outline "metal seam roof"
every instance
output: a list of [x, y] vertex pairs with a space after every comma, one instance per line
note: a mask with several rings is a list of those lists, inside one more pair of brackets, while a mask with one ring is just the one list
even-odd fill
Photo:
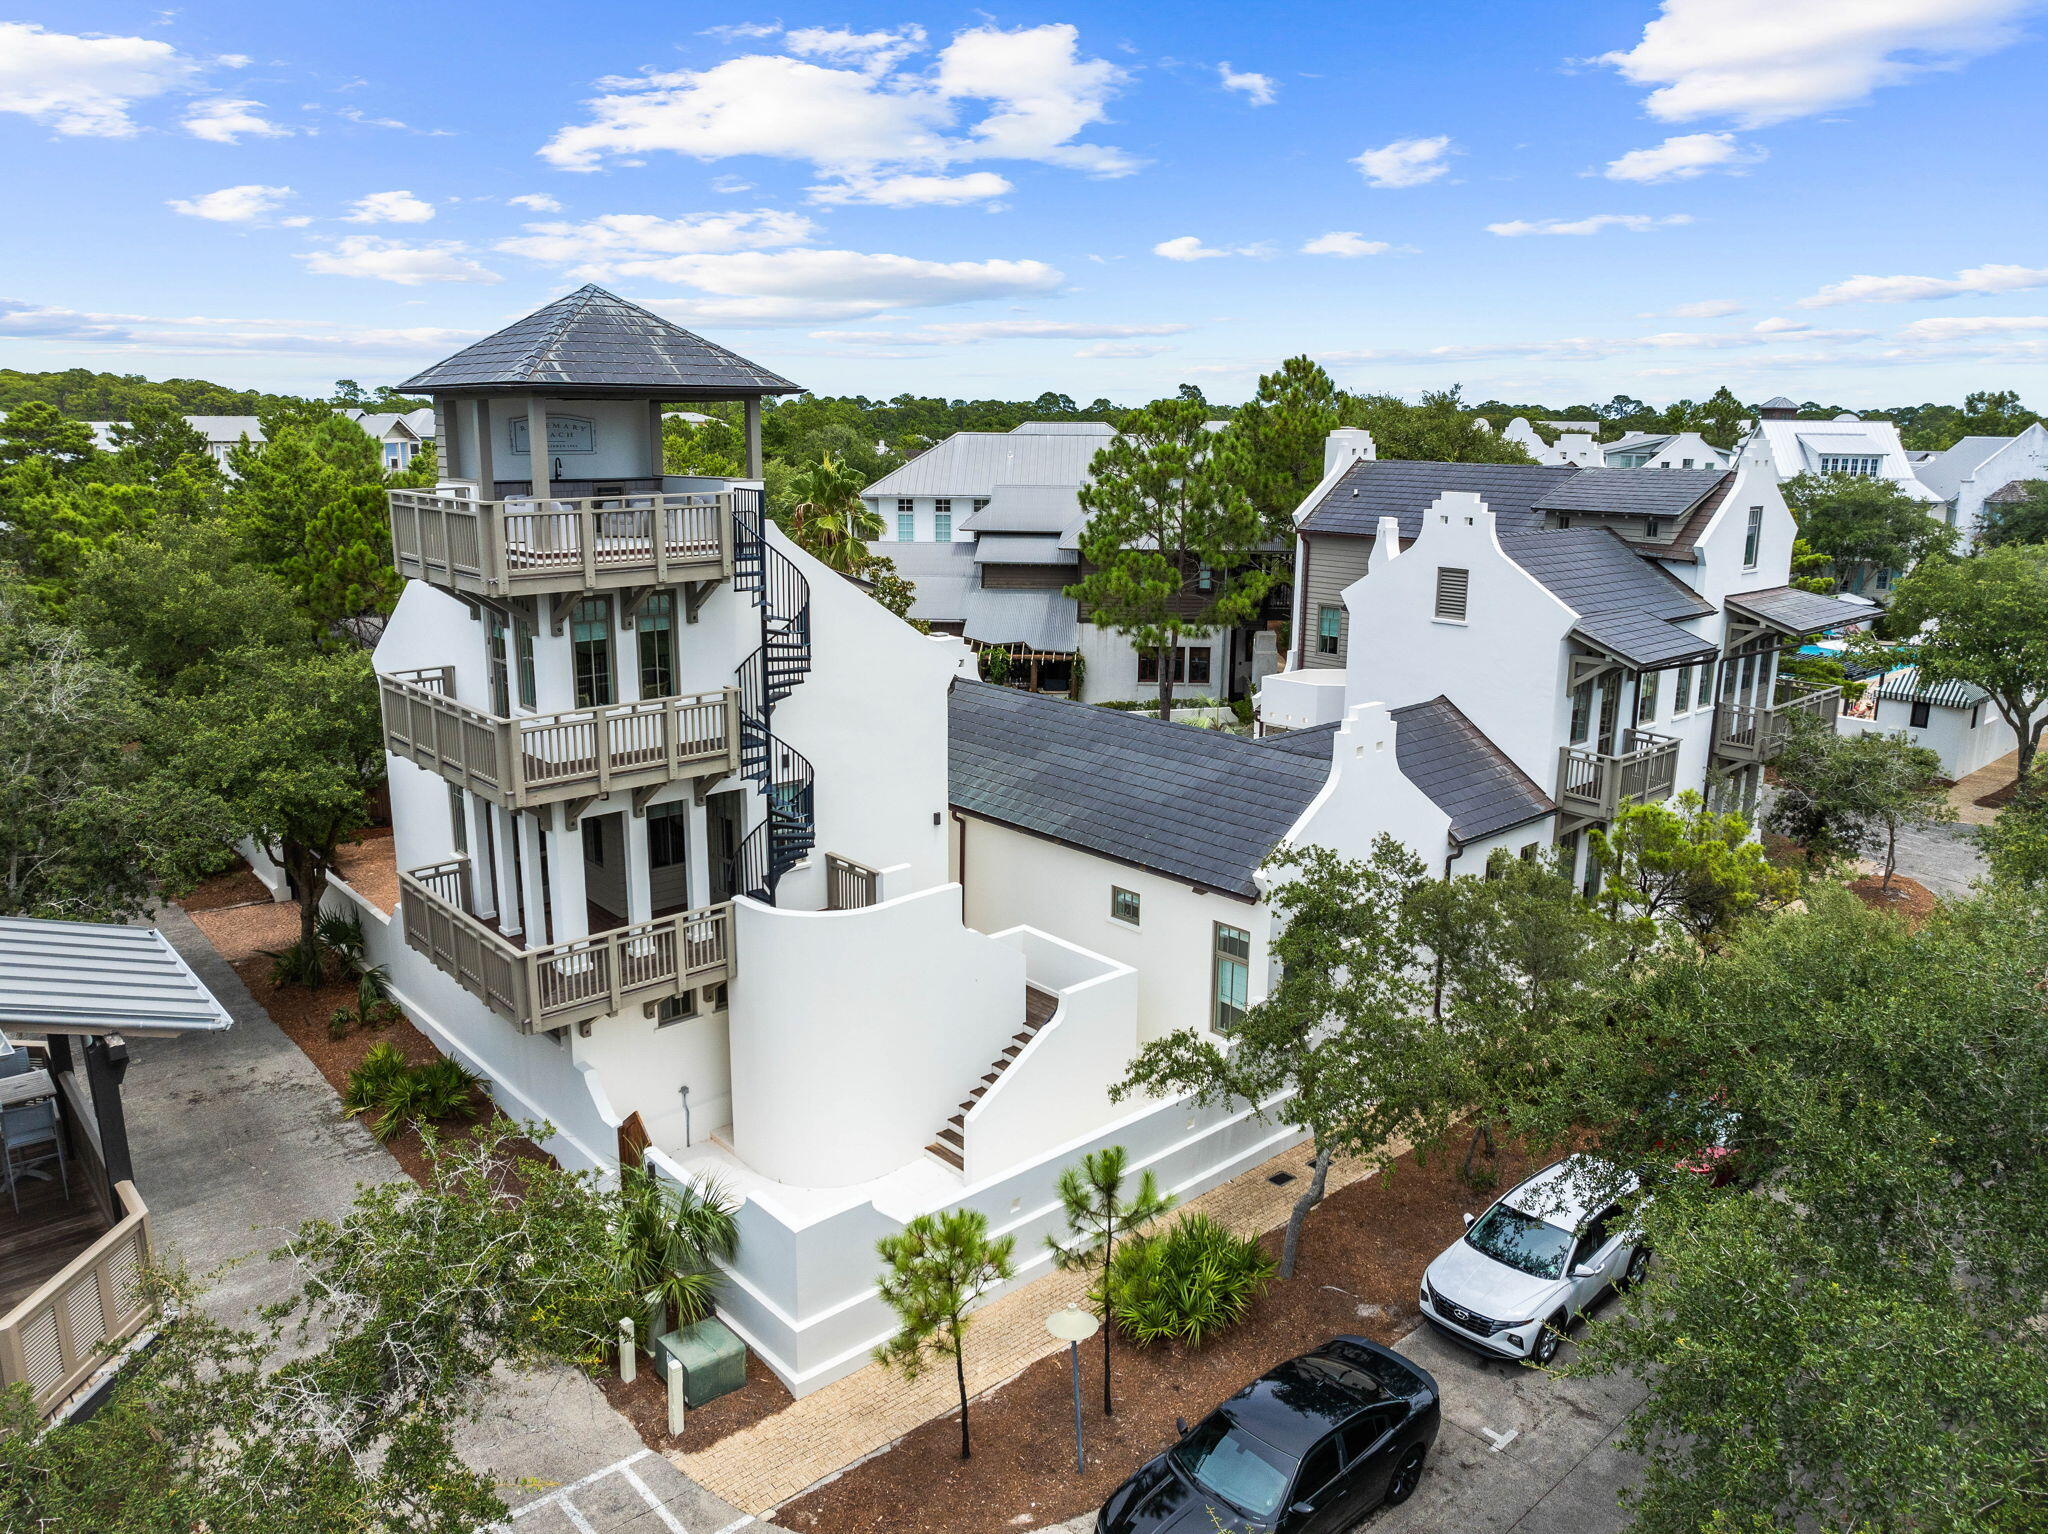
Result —
[[232, 1026], [232, 1017], [160, 932], [148, 928], [27, 918], [0, 918], [0, 1030], [27, 1032], [124, 1032], [141, 1036], [223, 1031]]

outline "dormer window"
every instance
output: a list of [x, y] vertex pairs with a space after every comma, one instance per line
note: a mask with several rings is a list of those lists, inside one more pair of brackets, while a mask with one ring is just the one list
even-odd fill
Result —
[[1879, 477], [1882, 466], [1882, 457], [1877, 455], [1821, 455], [1820, 460], [1820, 472], [1824, 474], [1846, 474], [1861, 477]]
[[1469, 569], [1439, 567], [1436, 573], [1435, 617], [1441, 620], [1463, 622], [1467, 617], [1469, 589]]
[[1644, 529], [1644, 538], [1652, 540], [1660, 539], [1662, 533], [1662, 520], [1657, 517], [1645, 518]]

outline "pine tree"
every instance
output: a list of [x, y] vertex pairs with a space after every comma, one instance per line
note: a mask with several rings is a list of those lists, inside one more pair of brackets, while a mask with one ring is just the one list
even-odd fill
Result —
[[1114, 1298], [1109, 1289], [1116, 1238], [1158, 1217], [1172, 1206], [1175, 1199], [1159, 1192], [1153, 1172], [1143, 1171], [1133, 1196], [1124, 1198], [1128, 1153], [1120, 1144], [1086, 1155], [1080, 1166], [1064, 1169], [1057, 1185], [1069, 1238], [1066, 1245], [1049, 1236], [1046, 1241], [1056, 1264], [1065, 1271], [1101, 1272], [1098, 1300], [1103, 1344], [1103, 1408], [1105, 1416], [1113, 1414], [1111, 1368]]
[[1253, 399], [1238, 410], [1216, 447], [1225, 472], [1250, 497], [1270, 536], [1292, 537], [1292, 513], [1321, 478], [1325, 438], [1339, 423], [1340, 392], [1323, 368], [1305, 355], [1288, 358], [1276, 372], [1261, 376]]
[[884, 1237], [876, 1245], [885, 1268], [876, 1288], [899, 1319], [899, 1332], [875, 1351], [876, 1361], [914, 1381], [934, 1358], [952, 1359], [960, 1403], [961, 1459], [972, 1458], [963, 1346], [973, 1304], [989, 1290], [1015, 1276], [1013, 1236], [990, 1240], [986, 1216], [975, 1210], [959, 1209], [912, 1219], [900, 1234]]
[[71, 470], [99, 455], [92, 431], [82, 422], [66, 419], [52, 405], [33, 400], [14, 409], [0, 425], [0, 464], [12, 466], [31, 458], [47, 459], [59, 472]]

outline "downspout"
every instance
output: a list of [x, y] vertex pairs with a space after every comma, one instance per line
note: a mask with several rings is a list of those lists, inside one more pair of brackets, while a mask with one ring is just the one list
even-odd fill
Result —
[[967, 840], [965, 820], [956, 808], [948, 811], [957, 833], [957, 845], [958, 849], [956, 873], [956, 881], [960, 887], [960, 919], [963, 926], [967, 925], [966, 914], [967, 882]]
[[1286, 669], [1298, 670], [1306, 667], [1306, 641], [1305, 618], [1308, 602], [1308, 582], [1310, 559], [1310, 543], [1305, 535], [1297, 533], [1297, 543], [1301, 554], [1297, 562], [1295, 586], [1295, 620], [1291, 637], [1292, 664]]
[[[1444, 974], [1441, 954], [1436, 954], [1433, 964], [1433, 1018], [1440, 1023], [1442, 1018], [1444, 987]], [[1452, 865], [1464, 854], [1464, 845], [1453, 835], [1451, 839], [1451, 846], [1444, 863], [1443, 879], [1447, 883], [1452, 876]]]

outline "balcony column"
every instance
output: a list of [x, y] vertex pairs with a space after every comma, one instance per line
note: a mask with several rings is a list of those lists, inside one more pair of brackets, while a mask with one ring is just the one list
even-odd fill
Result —
[[627, 918], [630, 923], [637, 924], [651, 919], [651, 869], [647, 837], [648, 822], [644, 815], [635, 815], [629, 811], [622, 816], [624, 852], [626, 863]]
[[472, 401], [476, 462], [474, 466], [478, 484], [478, 499], [484, 501], [496, 500], [493, 427], [490, 397], [480, 396]]
[[760, 396], [750, 396], [744, 402], [745, 429], [747, 460], [747, 476], [752, 479], [760, 479], [763, 475], [762, 429], [762, 402]]
[[649, 416], [649, 474], [656, 480], [656, 490], [662, 489], [661, 482], [666, 473], [665, 460], [665, 442], [662, 403], [658, 401], [648, 401], [647, 409]]
[[531, 489], [535, 501], [546, 501], [552, 497], [551, 472], [551, 460], [548, 448], [547, 408], [545, 401], [538, 396], [528, 395], [528, 428]]
[[531, 812], [511, 815], [512, 835], [517, 839], [521, 905], [524, 914], [522, 939], [525, 947], [545, 946], [549, 940], [543, 879], [541, 851], [543, 833], [537, 816]]
[[588, 903], [585, 885], [581, 821], [576, 828], [561, 829], [557, 821], [541, 834], [547, 839], [547, 857], [554, 942], [558, 943], [589, 937]]
[[517, 887], [523, 858], [515, 858], [514, 851], [519, 833], [516, 814], [493, 804], [485, 803], [480, 806], [491, 819], [491, 839], [493, 885], [492, 896], [501, 928], [509, 933], [523, 929], [520, 913], [520, 892]]

